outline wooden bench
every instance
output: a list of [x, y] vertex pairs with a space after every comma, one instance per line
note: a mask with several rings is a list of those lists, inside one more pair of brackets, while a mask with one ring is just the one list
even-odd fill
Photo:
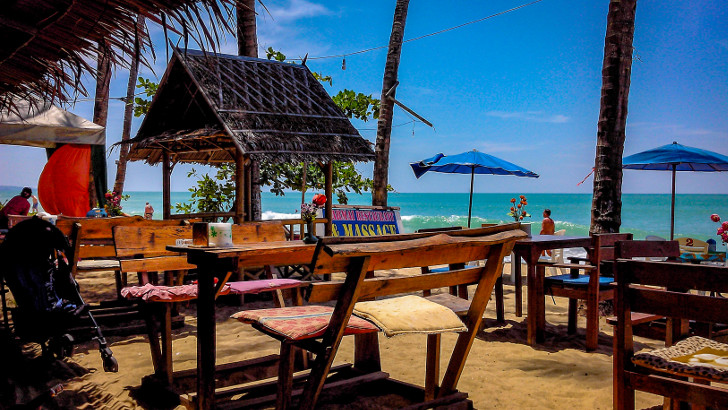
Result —
[[[467, 331], [460, 333], [443, 380], [439, 383], [440, 334], [434, 328], [427, 337], [425, 389], [390, 379], [381, 371], [376, 333], [366, 333], [356, 336], [355, 362], [352, 379], [327, 383], [332, 395], [338, 390], [367, 389], [368, 394], [399, 394], [418, 404], [418, 408], [441, 406], [468, 406], [467, 395], [456, 390], [467, 356], [482, 322], [482, 317], [497, 278], [502, 272], [503, 258], [510, 253], [515, 242], [526, 234], [510, 225], [496, 227], [435, 234], [412, 234], [383, 237], [361, 238], [362, 242], [349, 244], [342, 238], [323, 238], [322, 252], [316, 252], [313, 266], [317, 273], [346, 272], [344, 282], [315, 282], [310, 285], [308, 303], [319, 303], [336, 300], [336, 306], [330, 310], [330, 319], [322, 335], [291, 339], [271, 329], [266, 321], [253, 323], [254, 327], [281, 341], [281, 359], [278, 376], [277, 388], [272, 397], [276, 400], [276, 408], [283, 409], [290, 407], [293, 396], [299, 396], [297, 408], [310, 409], [315, 407], [323, 389], [339, 345], [345, 333], [350, 332], [349, 323], [357, 302], [437, 288], [447, 288], [464, 284], [477, 283], [477, 288], [463, 320]], [[487, 260], [485, 266], [450, 270], [446, 272], [427, 273], [410, 277], [371, 277], [370, 271], [448, 264], [462, 264], [474, 260]], [[316, 353], [316, 359], [302, 389], [293, 389], [292, 352], [294, 346]], [[244, 408], [253, 402], [260, 403], [263, 399], [257, 391], [249, 403], [244, 397], [233, 405]], [[266, 311], [244, 311], [239, 318], [276, 313], [274, 308]]]
[[186, 224], [186, 221], [172, 220], [147, 220], [139, 216], [131, 217], [93, 218], [78, 218], [60, 217], [55, 224], [69, 239], [72, 249], [72, 254], [70, 258], [72, 273], [74, 277], [84, 273], [108, 271], [113, 271], [115, 275], [117, 298], [121, 289], [126, 283], [126, 278], [121, 275], [113, 241], [113, 228], [117, 226], [144, 226], [153, 227], [176, 226]]
[[[192, 240], [192, 225], [155, 227], [143, 226], [117, 226], [113, 228], [115, 254], [119, 261], [121, 274], [134, 273], [138, 275], [140, 285], [157, 282], [157, 274], [161, 272], [164, 276], [164, 283], [171, 290], [179, 288], [189, 270], [196, 269], [195, 265], [188, 263], [187, 256], [165, 250], [168, 245], [174, 245], [179, 240]], [[143, 303], [153, 365], [155, 372], [153, 377], [144, 379], [145, 384], [160, 384], [172, 387], [175, 392], [189, 391], [194, 383], [194, 374], [187, 372], [174, 372], [172, 358], [172, 317], [173, 305], [174, 299], [157, 303]], [[234, 244], [258, 242], [285, 241], [285, 234], [282, 224], [275, 222], [255, 222], [232, 226]], [[266, 290], [274, 292], [274, 303], [279, 307], [284, 305], [281, 289]], [[229, 364], [218, 368], [230, 380], [229, 376], [235, 371], [236, 367]], [[299, 288], [291, 288], [293, 304], [301, 304], [301, 297]], [[266, 267], [265, 272], [268, 279], [274, 279], [272, 268]], [[301, 359], [300, 369], [306, 364], [306, 360]]]
[[[708, 349], [722, 353], [714, 357], [728, 356], [728, 345], [694, 336], [658, 351], [634, 353], [631, 313], [635, 311], [667, 317], [669, 321], [678, 322], [693, 320], [705, 322], [725, 322], [728, 310], [728, 298], [695, 295], [688, 291], [705, 291], [728, 292], [728, 268], [723, 267], [677, 263], [618, 260], [616, 264], [616, 310], [618, 322], [615, 332], [614, 359], [614, 408], [618, 410], [635, 408], [635, 389], [667, 397], [663, 408], [679, 408], [679, 402], [688, 402], [695, 408], [728, 408], [728, 371], [718, 366], [704, 365], [710, 362], [710, 357], [697, 358], [691, 355]], [[675, 329], [684, 328], [674, 324]]]

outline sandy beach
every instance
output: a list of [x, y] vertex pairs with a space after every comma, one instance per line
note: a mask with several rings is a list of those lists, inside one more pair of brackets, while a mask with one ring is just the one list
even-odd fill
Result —
[[[612, 348], [611, 329], [602, 318], [598, 351], [591, 353], [584, 352], [584, 319], [580, 317], [579, 334], [572, 336], [566, 335], [567, 299], [546, 300], [546, 342], [534, 348], [527, 345], [525, 317], [517, 318], [514, 314], [514, 287], [506, 284], [505, 293], [506, 325], [498, 325], [495, 320], [495, 303], [491, 299], [486, 314], [485, 327], [474, 344], [458, 387], [460, 391], [467, 392], [477, 408], [607, 409], [612, 407]], [[146, 336], [140, 335], [123, 337], [113, 336], [108, 338], [119, 365], [119, 373], [104, 373], [95, 343], [87, 342], [77, 346], [72, 357], [49, 366], [39, 359], [28, 359], [40, 351], [35, 345], [27, 345], [21, 364], [23, 371], [5, 373], [16, 375], [8, 382], [20, 402], [28, 401], [46, 386], [63, 382], [65, 389], [56, 399], [56, 404], [48, 408], [102, 408], [115, 409], [158, 408], [138, 391], [142, 377], [153, 372]], [[280, 344], [250, 327], [228, 318], [230, 314], [242, 309], [269, 306], [271, 302], [257, 302], [241, 307], [218, 307], [217, 352], [218, 364], [277, 353]], [[398, 336], [389, 339], [380, 334], [380, 341], [383, 370], [395, 378], [420, 385], [424, 382], [425, 362], [425, 337], [421, 335]], [[193, 304], [181, 309], [186, 316], [185, 326], [174, 331], [173, 351], [175, 370], [194, 368], [196, 359], [196, 323]], [[79, 279], [84, 296], [90, 301], [113, 296], [113, 275], [101, 273]], [[339, 364], [353, 361], [353, 338], [345, 338], [336, 360]], [[456, 338], [455, 334], [445, 334], [442, 340], [442, 367], [445, 367]], [[638, 392], [637, 405], [641, 408], [661, 405], [661, 398]], [[659, 342], [636, 338], [637, 348], [658, 346]], [[416, 269], [382, 273], [388, 275], [417, 274]]]

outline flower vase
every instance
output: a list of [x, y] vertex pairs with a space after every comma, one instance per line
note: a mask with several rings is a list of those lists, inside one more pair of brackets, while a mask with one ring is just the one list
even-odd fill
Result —
[[306, 221], [306, 232], [303, 238], [303, 242], [307, 244], [312, 244], [317, 243], [318, 239], [314, 234], [314, 221]]

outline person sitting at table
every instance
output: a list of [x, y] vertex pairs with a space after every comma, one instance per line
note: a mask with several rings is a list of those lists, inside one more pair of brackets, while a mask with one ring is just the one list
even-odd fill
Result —
[[30, 208], [30, 204], [28, 200], [32, 195], [32, 190], [28, 187], [24, 187], [20, 194], [10, 199], [0, 211], [0, 229], [8, 229], [8, 215], [27, 215]]

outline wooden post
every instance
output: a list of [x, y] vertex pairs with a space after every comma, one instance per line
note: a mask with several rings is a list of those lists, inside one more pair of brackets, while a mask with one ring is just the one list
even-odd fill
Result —
[[236, 192], [234, 208], [235, 215], [234, 221], [237, 225], [245, 220], [244, 201], [246, 196], [245, 185], [245, 169], [243, 153], [236, 149], [235, 160], [236, 165], [235, 174], [235, 188]]
[[671, 213], [670, 236], [670, 241], [674, 240], [674, 231], [675, 209], [675, 197], [676, 191], [675, 193], [676, 168], [677, 164], [672, 164], [672, 174], [671, 197]]
[[253, 185], [252, 181], [253, 173], [253, 166], [252, 162], [248, 157], [245, 160], [244, 174], [245, 182], [244, 209], [244, 220], [249, 221], [253, 220], [252, 215], [252, 199]]
[[325, 217], [327, 221], [325, 225], [325, 236], [332, 236], [332, 221], [333, 211], [332, 206], [333, 202], [332, 198], [333, 194], [332, 183], [333, 185], [333, 166], [332, 162], [328, 162], [324, 167], [325, 179], [325, 194], [327, 199], [325, 211]]
[[171, 213], [171, 168], [169, 152], [165, 149], [163, 152], [163, 219], [170, 219]]

